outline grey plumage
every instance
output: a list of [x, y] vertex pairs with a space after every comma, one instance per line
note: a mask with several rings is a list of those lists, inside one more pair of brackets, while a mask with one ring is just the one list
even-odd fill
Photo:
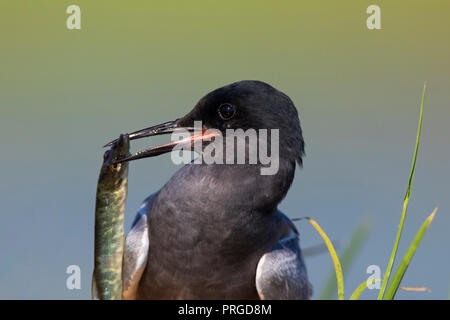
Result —
[[246, 81], [233, 84], [214, 91], [203, 98], [192, 111], [177, 123], [181, 126], [189, 126], [193, 120], [201, 120], [208, 126], [220, 129], [226, 128], [216, 117], [216, 108], [222, 101], [238, 105], [240, 115], [233, 120], [232, 127], [247, 128], [280, 128], [280, 160], [278, 174], [265, 176], [260, 174], [261, 164], [251, 165], [188, 164], [180, 169], [157, 193], [145, 200], [126, 240], [124, 263], [124, 299], [308, 299], [312, 293], [300, 249], [298, 232], [292, 222], [276, 208], [289, 189], [295, 173], [295, 161], [301, 165], [304, 145], [297, 112], [291, 100], [284, 94], [262, 82]]
[[303, 260], [299, 243], [299, 235], [297, 230], [288, 218], [282, 214], [288, 224], [291, 225], [290, 233], [277, 242], [275, 246], [268, 252], [263, 255], [259, 261], [256, 272], [256, 286], [259, 297], [266, 300], [276, 300], [285, 299], [289, 300], [296, 299], [309, 299], [312, 294], [312, 287], [307, 278], [306, 267]]

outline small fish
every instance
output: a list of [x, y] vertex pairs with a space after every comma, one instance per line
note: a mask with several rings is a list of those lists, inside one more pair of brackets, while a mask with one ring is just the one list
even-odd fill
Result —
[[121, 135], [120, 137], [105, 154], [98, 181], [96, 197], [95, 222], [95, 252], [94, 273], [92, 283], [92, 294], [94, 299], [96, 296], [101, 300], [120, 300], [122, 293], [122, 264], [124, 248], [124, 226], [125, 206], [127, 194], [128, 166], [127, 162], [114, 164], [116, 160], [125, 157], [129, 154], [129, 135]]

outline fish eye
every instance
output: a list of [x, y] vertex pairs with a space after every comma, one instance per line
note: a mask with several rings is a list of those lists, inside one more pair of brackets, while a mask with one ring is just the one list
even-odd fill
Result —
[[219, 116], [224, 120], [228, 120], [232, 118], [235, 114], [235, 107], [232, 105], [228, 103], [224, 103], [219, 106], [218, 111]]

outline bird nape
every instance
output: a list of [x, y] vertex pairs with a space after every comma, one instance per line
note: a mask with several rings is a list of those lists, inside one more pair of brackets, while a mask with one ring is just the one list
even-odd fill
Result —
[[[291, 99], [283, 93], [262, 81], [240, 81], [214, 90], [202, 98], [189, 113], [179, 119], [130, 133], [129, 140], [164, 134], [191, 134], [166, 144], [147, 149], [116, 160], [122, 162], [150, 157], [180, 149], [188, 149], [195, 145], [201, 145], [200, 153], [209, 153], [209, 157], [189, 161], [175, 173], [161, 189], [150, 196], [143, 202], [126, 240], [123, 265], [123, 299], [308, 299], [312, 294], [299, 243], [299, 234], [292, 221], [277, 208], [289, 189], [293, 180], [296, 164], [301, 165], [304, 152], [304, 144], [298, 113]], [[229, 141], [237, 142], [237, 148], [229, 148]], [[267, 159], [278, 162], [275, 167], [268, 163]], [[269, 165], [275, 170], [264, 171]]]

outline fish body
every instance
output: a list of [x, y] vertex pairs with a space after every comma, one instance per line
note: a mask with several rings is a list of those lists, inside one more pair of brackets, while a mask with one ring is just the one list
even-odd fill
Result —
[[[98, 181], [96, 197], [95, 220], [95, 256], [93, 282], [93, 287], [99, 300], [120, 300], [122, 293], [122, 266], [124, 247], [124, 221], [127, 192], [128, 168], [128, 163], [120, 163], [114, 164], [115, 160], [125, 157], [129, 154], [129, 139], [128, 135], [121, 135], [119, 139], [113, 145], [105, 154]], [[94, 298], [95, 292], [92, 293]]]

